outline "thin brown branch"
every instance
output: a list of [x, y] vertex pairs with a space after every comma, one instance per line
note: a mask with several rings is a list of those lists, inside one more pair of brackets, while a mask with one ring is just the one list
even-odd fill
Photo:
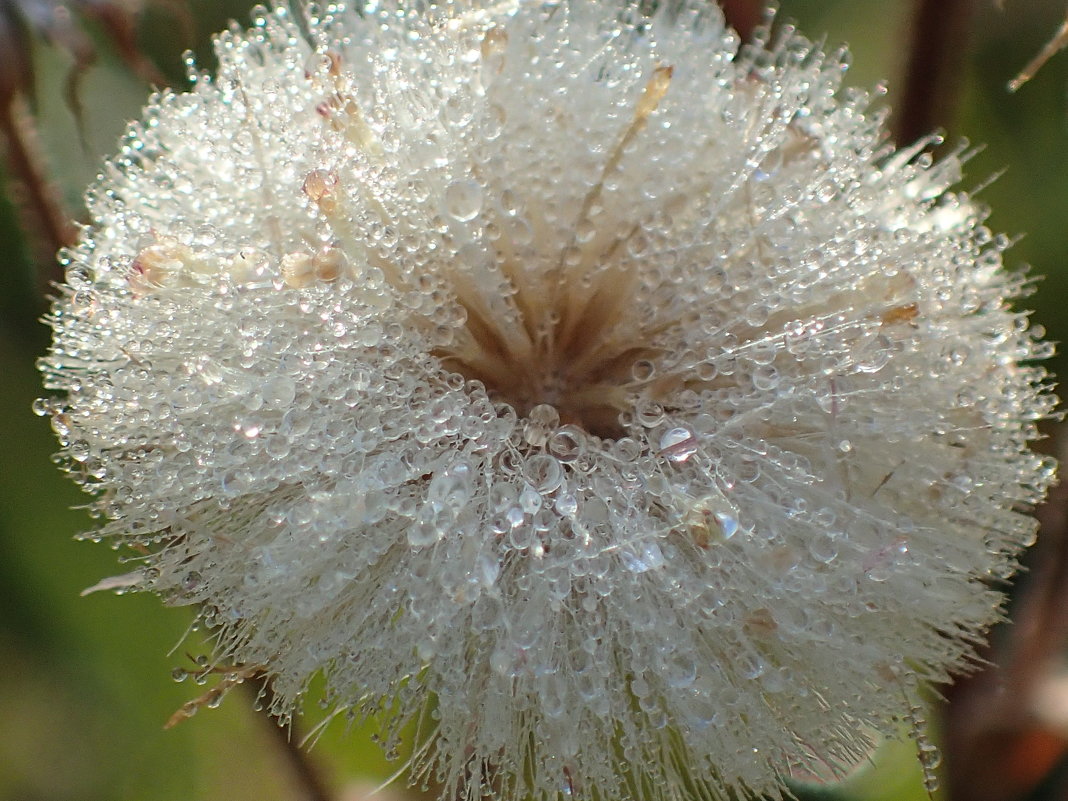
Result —
[[903, 144], [912, 142], [939, 128], [946, 127], [952, 120], [961, 57], [965, 51], [974, 4], [972, 0], [916, 0], [912, 20], [912, 27], [903, 98], [898, 105], [892, 128], [896, 141]]
[[269, 713], [274, 696], [269, 679], [260, 689], [255, 683], [247, 684], [257, 695], [258, 704], [265, 710], [258, 715], [267, 727], [281, 754], [289, 766], [294, 779], [301, 789], [304, 797], [303, 801], [335, 801], [319, 768], [310, 757], [308, 751], [300, 745], [301, 739], [295, 730], [292, 722], [283, 724]]
[[1016, 92], [1021, 86], [1032, 78], [1044, 64], [1058, 52], [1068, 46], [1068, 19], [1067, 17], [1060, 27], [1051, 39], [1043, 48], [1021, 71], [1008, 85], [1009, 91]]
[[765, 0], [719, 0], [721, 5], [727, 24], [737, 32], [743, 41], [751, 40], [754, 29], [762, 22], [766, 4]]
[[41, 265], [41, 289], [46, 289], [48, 282], [62, 280], [55, 258], [56, 252], [74, 242], [76, 234], [68, 213], [63, 206], [58, 193], [48, 179], [42, 156], [38, 148], [32, 118], [21, 95], [13, 95], [0, 105], [0, 128], [10, 173], [19, 193], [18, 204], [26, 218], [27, 228], [37, 239], [33, 242], [35, 254]]

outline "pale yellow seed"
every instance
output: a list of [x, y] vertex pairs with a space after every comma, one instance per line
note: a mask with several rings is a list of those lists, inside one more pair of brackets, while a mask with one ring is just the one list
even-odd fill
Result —
[[281, 261], [281, 273], [283, 280], [288, 287], [297, 289], [306, 287], [316, 280], [316, 263], [309, 254], [302, 252], [285, 253]]

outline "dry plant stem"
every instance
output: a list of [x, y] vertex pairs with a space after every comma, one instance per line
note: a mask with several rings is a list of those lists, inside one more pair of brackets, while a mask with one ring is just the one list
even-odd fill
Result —
[[[93, 7], [93, 12], [101, 22], [111, 37], [121, 57], [135, 74], [147, 82], [160, 87], [167, 85], [167, 80], [152, 61], [140, 51], [137, 39], [137, 16], [116, 3], [102, 5]], [[182, 41], [191, 42], [193, 38], [190, 13], [183, 3], [168, 4], [174, 15]]]
[[1021, 688], [1031, 686], [1048, 668], [1051, 660], [1060, 654], [1062, 645], [1068, 638], [1068, 484], [1063, 483], [1054, 488], [1048, 501], [1037, 513], [1042, 525], [1040, 543], [1037, 550], [1028, 591], [1017, 605], [1018, 609], [1014, 629], [1014, 646], [1011, 679]]
[[[145, 3], [104, 2], [100, 3], [84, 3], [81, 8], [82, 14], [95, 19], [101, 25], [120, 58], [134, 74], [155, 87], [166, 87], [169, 82], [152, 61], [140, 49], [137, 32], [138, 18]], [[56, 28], [52, 34], [71, 54], [75, 62], [68, 75], [65, 92], [68, 107], [75, 119], [83, 148], [89, 150], [85, 140], [84, 111], [79, 91], [82, 78], [97, 59], [98, 52], [89, 39], [68, 24]], [[181, 0], [165, 1], [159, 4], [168, 6], [178, 28], [178, 41], [189, 43], [193, 41], [193, 24], [187, 4]]]
[[47, 177], [47, 172], [36, 142], [32, 118], [21, 95], [12, 95], [8, 102], [0, 103], [0, 132], [3, 136], [8, 165], [12, 177], [23, 193], [22, 204], [29, 228], [37, 234], [34, 250], [40, 264], [40, 288], [45, 292], [49, 283], [62, 280], [59, 266], [53, 257], [56, 252], [74, 242], [75, 230], [69, 221], [70, 217]]
[[964, 51], [974, 4], [972, 0], [916, 0], [912, 20], [912, 28], [906, 72], [903, 98], [898, 104], [892, 127], [896, 142], [908, 144], [951, 122], [954, 105], [953, 99], [960, 57]]
[[740, 36], [743, 41], [750, 40], [753, 32], [763, 19], [765, 4], [764, 0], [721, 0], [720, 4], [722, 8], [726, 21]]
[[336, 801], [329, 790], [319, 768], [310, 757], [306, 749], [301, 747], [301, 738], [295, 730], [294, 724], [281, 725], [277, 719], [266, 711], [271, 708], [274, 695], [269, 679], [262, 687], [255, 682], [248, 682], [244, 685], [256, 695], [259, 705], [265, 710], [257, 716], [265, 725], [289, 767], [295, 783], [301, 788], [303, 795], [301, 801]]
[[1031, 79], [1044, 64], [1058, 52], [1068, 45], [1068, 19], [1067, 17], [1053, 37], [1043, 48], [1021, 71], [1008, 85], [1010, 91], [1015, 92], [1025, 83]]

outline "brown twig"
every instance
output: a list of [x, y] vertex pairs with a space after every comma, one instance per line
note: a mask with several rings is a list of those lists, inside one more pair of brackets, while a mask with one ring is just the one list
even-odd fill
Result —
[[37, 257], [41, 264], [41, 290], [45, 289], [50, 281], [62, 280], [54, 257], [56, 252], [74, 242], [75, 230], [59, 197], [48, 179], [42, 156], [38, 149], [31, 115], [25, 107], [25, 100], [19, 95], [13, 95], [0, 105], [0, 134], [3, 138], [11, 176], [17, 184], [22, 195], [20, 204], [27, 218], [28, 227], [37, 233]]
[[912, 21], [912, 27], [903, 98], [898, 105], [892, 126], [896, 142], [910, 143], [949, 123], [952, 117], [959, 61], [965, 50], [974, 4], [971, 0], [916, 0]]
[[246, 685], [256, 693], [258, 702], [264, 711], [258, 715], [270, 731], [271, 735], [290, 768], [294, 779], [303, 791], [305, 801], [334, 801], [320, 770], [310, 757], [306, 749], [302, 748], [292, 722], [284, 724], [269, 713], [274, 697], [270, 681], [268, 680], [260, 688], [252, 684]]
[[766, 4], [765, 0], [719, 0], [721, 5], [727, 24], [737, 32], [743, 41], [751, 40], [754, 29], [762, 22]]
[[1021, 71], [1008, 85], [1010, 91], [1015, 92], [1025, 83], [1031, 79], [1044, 64], [1058, 52], [1068, 46], [1068, 17], [1049, 41], [1042, 49]]

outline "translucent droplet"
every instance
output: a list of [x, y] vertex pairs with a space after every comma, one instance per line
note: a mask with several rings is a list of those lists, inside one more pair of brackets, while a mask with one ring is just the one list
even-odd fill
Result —
[[525, 473], [532, 486], [540, 493], [547, 494], [554, 492], [563, 483], [564, 473], [559, 461], [551, 456], [544, 454], [534, 456], [527, 460]]
[[265, 251], [250, 247], [241, 249], [236, 256], [232, 258], [229, 264], [229, 271], [230, 277], [239, 282], [256, 282], [266, 277], [270, 264], [270, 256]]
[[631, 372], [635, 381], [644, 382], [651, 380], [655, 376], [656, 370], [655, 364], [649, 360], [643, 359], [635, 362], [632, 367]]
[[743, 677], [750, 680], [756, 679], [763, 675], [767, 668], [766, 663], [759, 657], [755, 654], [750, 652], [743, 652], [737, 656], [737, 664], [740, 672]]
[[690, 653], [676, 653], [664, 659], [662, 677], [669, 686], [680, 689], [692, 685], [697, 675], [697, 665]]
[[305, 194], [314, 201], [319, 201], [334, 192], [338, 182], [338, 177], [336, 173], [326, 170], [317, 169], [308, 173], [302, 187]]
[[491, 670], [498, 675], [505, 676], [513, 676], [517, 673], [512, 656], [504, 647], [500, 647], [491, 654], [490, 663]]
[[295, 400], [296, 388], [295, 383], [288, 376], [280, 375], [268, 380], [263, 386], [261, 393], [264, 404], [275, 408], [288, 406]]
[[567, 517], [571, 517], [576, 514], [578, 507], [577, 500], [574, 495], [569, 493], [558, 497], [555, 506], [556, 511], [560, 514]]
[[81, 290], [71, 295], [71, 308], [74, 313], [78, 314], [82, 314], [90, 310], [93, 304], [93, 297], [92, 293], [86, 290]]
[[657, 542], [648, 542], [631, 547], [627, 546], [620, 550], [620, 556], [626, 569], [635, 573], [643, 573], [661, 567], [664, 563], [663, 554]]
[[189, 592], [196, 590], [201, 585], [202, 577], [198, 571], [191, 571], [183, 578], [182, 585], [183, 589]]
[[644, 427], [651, 428], [658, 426], [664, 421], [664, 410], [662, 406], [654, 401], [645, 399], [639, 402], [635, 410], [635, 420]]
[[541, 507], [542, 498], [540, 494], [531, 487], [527, 487], [520, 493], [520, 506], [525, 513], [532, 515]]
[[406, 531], [406, 537], [410, 546], [414, 548], [421, 548], [432, 545], [440, 540], [444, 535], [444, 530], [437, 526], [433, 521], [421, 520], [412, 524]]
[[477, 576], [479, 580], [484, 587], [491, 587], [495, 584], [500, 573], [500, 565], [498, 561], [486, 555], [479, 556], [477, 566], [478, 572]]
[[694, 434], [690, 429], [683, 427], [677, 427], [669, 430], [662, 435], [659, 445], [660, 449], [660, 455], [673, 462], [684, 462], [696, 452], [698, 443]]
[[717, 512], [714, 516], [719, 526], [723, 539], [729, 539], [735, 535], [739, 529], [739, 523], [737, 519], [731, 515], [723, 512]]
[[566, 463], [574, 462], [586, 450], [585, 436], [581, 430], [574, 426], [569, 425], [558, 430], [548, 441], [549, 452], [556, 456], [559, 461]]
[[762, 391], [774, 390], [779, 385], [779, 378], [778, 371], [773, 367], [768, 365], [756, 368], [753, 372], [752, 377], [753, 384], [756, 389]]
[[496, 139], [503, 131], [506, 118], [506, 112], [502, 107], [494, 103], [489, 103], [486, 108], [483, 123], [482, 133], [484, 138], [488, 140]]
[[470, 465], [465, 462], [461, 461], [454, 463], [444, 470], [436, 474], [432, 480], [428, 489], [427, 498], [429, 502], [455, 507], [461, 506], [468, 502], [473, 490], [472, 471]]
[[445, 192], [445, 210], [450, 216], [459, 221], [464, 222], [474, 219], [482, 209], [483, 197], [482, 187], [475, 181], [470, 180], [455, 181], [448, 186]]
[[560, 421], [559, 414], [553, 406], [545, 404], [541, 404], [532, 408], [527, 416], [524, 428], [524, 438], [530, 444], [536, 447], [544, 445], [553, 431], [559, 426]]
[[494, 25], [487, 30], [481, 43], [480, 52], [483, 64], [483, 80], [486, 84], [497, 74], [502, 71], [508, 43], [508, 35], [506, 29], [500, 25]]

